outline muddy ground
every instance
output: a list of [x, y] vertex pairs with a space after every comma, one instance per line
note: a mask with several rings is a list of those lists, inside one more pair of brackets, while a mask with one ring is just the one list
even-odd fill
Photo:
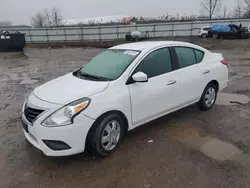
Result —
[[[230, 79], [228, 86], [223, 92], [222, 97], [211, 111], [201, 113], [194, 105], [154, 121], [129, 133], [124, 140], [119, 149], [108, 158], [97, 158], [87, 153], [69, 157], [57, 158], [48, 158], [28, 143], [24, 138], [19, 120], [20, 110], [25, 97], [37, 86], [47, 81], [74, 70], [98, 53], [101, 49], [66, 48], [62, 49], [25, 49], [24, 54], [0, 54], [0, 188], [17, 187], [21, 188], [30, 187], [55, 187], [118, 188], [172, 188], [222, 188], [235, 187], [239, 188], [250, 187], [250, 162], [249, 158], [250, 152], [250, 105], [246, 96], [250, 97], [250, 51], [240, 49], [220, 50], [214, 50], [223, 54], [229, 63]], [[230, 96], [228, 93], [244, 95]]]

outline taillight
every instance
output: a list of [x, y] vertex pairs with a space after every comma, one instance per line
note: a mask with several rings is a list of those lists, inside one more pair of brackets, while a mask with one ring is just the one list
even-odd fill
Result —
[[225, 60], [221, 60], [220, 62], [224, 65], [228, 66], [228, 62]]

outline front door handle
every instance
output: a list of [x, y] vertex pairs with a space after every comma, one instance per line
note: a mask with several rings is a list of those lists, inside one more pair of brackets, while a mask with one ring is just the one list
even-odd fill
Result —
[[174, 80], [170, 80], [172, 81], [169, 81], [167, 85], [172, 85], [176, 83], [176, 81]]
[[208, 70], [204, 70], [203, 74], [207, 74], [211, 71]]

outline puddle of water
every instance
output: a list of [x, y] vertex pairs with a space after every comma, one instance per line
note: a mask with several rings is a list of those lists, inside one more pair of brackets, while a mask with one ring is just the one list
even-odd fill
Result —
[[187, 128], [173, 127], [169, 127], [167, 131], [168, 136], [177, 141], [182, 142], [190, 146], [191, 147], [196, 148], [200, 146], [204, 141], [207, 135], [205, 131], [202, 129], [191, 128]]
[[27, 79], [23, 79], [19, 84], [27, 85], [36, 83], [39, 81], [37, 80]]
[[246, 104], [250, 102], [250, 100], [248, 96], [239, 94], [234, 94], [224, 93], [220, 92], [222, 93], [218, 93], [218, 96], [216, 102], [217, 105], [235, 105]]
[[242, 154], [240, 150], [236, 147], [229, 143], [227, 143], [218, 139], [214, 138], [211, 138], [211, 139], [200, 147], [199, 150], [203, 153], [212, 158], [220, 161], [229, 160], [236, 160]]
[[169, 127], [167, 131], [167, 135], [171, 138], [178, 141], [183, 143], [193, 148], [198, 150], [204, 154], [216, 160], [222, 161], [227, 160], [237, 160], [242, 154], [242, 153], [238, 148], [231, 144], [212, 137], [207, 134], [203, 129], [199, 128], [187, 128], [173, 127]]
[[19, 58], [23, 58], [27, 59], [29, 57], [23, 52], [1, 52], [0, 55], [0, 59], [6, 59]]

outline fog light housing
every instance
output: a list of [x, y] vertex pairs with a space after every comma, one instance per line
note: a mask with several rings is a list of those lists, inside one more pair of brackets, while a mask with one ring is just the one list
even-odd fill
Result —
[[43, 140], [43, 141], [51, 150], [58, 151], [67, 150], [72, 148], [67, 144], [61, 141], [49, 140]]

